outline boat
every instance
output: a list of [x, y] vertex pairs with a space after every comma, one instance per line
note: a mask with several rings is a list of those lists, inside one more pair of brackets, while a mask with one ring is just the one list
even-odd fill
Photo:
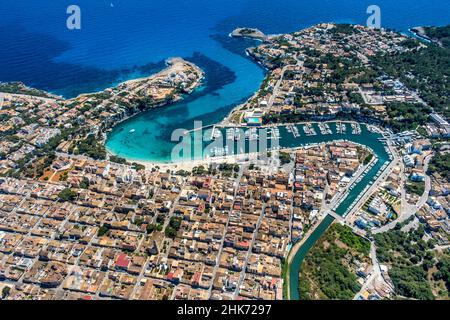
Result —
[[309, 125], [305, 125], [303, 128], [304, 131], [306, 135], [310, 135], [311, 132], [310, 131]]
[[357, 135], [357, 134], [361, 134], [361, 128], [359, 124], [357, 123], [351, 123], [352, 133], [352, 134]]

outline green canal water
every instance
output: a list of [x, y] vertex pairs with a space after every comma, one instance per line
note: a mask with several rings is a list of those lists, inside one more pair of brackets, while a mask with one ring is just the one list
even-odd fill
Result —
[[[380, 173], [383, 167], [388, 164], [390, 160], [390, 156], [387, 151], [385, 143], [378, 139], [382, 136], [375, 133], [369, 132], [365, 126], [361, 126], [361, 134], [353, 136], [350, 132], [347, 124], [347, 134], [339, 135], [335, 134], [331, 136], [321, 136], [311, 137], [313, 141], [308, 143], [317, 143], [330, 141], [334, 140], [343, 139], [361, 144], [371, 148], [378, 159], [371, 169], [365, 174], [361, 181], [357, 183], [335, 210], [337, 214], [342, 216], [346, 214], [354, 202], [376, 179], [378, 173]], [[299, 291], [299, 275], [301, 266], [304, 259], [309, 251], [333, 222], [334, 218], [328, 215], [322, 221], [319, 225], [305, 241], [303, 245], [298, 250], [289, 268], [289, 276], [290, 300], [298, 300], [302, 297]], [[295, 141], [287, 143], [291, 146], [295, 146]], [[334, 130], [332, 126], [333, 132], [337, 132]], [[284, 145], [287, 141], [283, 141]]]

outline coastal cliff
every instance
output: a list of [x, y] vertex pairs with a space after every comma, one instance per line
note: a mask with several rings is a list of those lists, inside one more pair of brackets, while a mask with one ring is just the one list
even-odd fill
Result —
[[[29, 108], [23, 108], [24, 113], [38, 106], [42, 117], [39, 122], [48, 131], [55, 130], [55, 134], [47, 134], [46, 141], [52, 139], [51, 144], [54, 149], [69, 153], [76, 152], [97, 158], [104, 158], [106, 154], [102, 151], [106, 133], [119, 123], [146, 110], [161, 107], [180, 100], [186, 95], [191, 93], [200, 86], [204, 77], [204, 71], [194, 64], [179, 58], [172, 58], [166, 61], [167, 67], [155, 74], [142, 78], [126, 81], [114, 87], [108, 88], [102, 91], [88, 94], [82, 94], [75, 98], [66, 100], [43, 91], [30, 88], [20, 83], [0, 83], [0, 97], [3, 103], [5, 113], [11, 113], [11, 107], [18, 103]], [[3, 135], [16, 134], [17, 130], [13, 125], [14, 118], [6, 114]], [[34, 119], [29, 115], [24, 115], [24, 119]], [[88, 146], [80, 150], [80, 143]], [[95, 136], [95, 139], [88, 139]]]
[[432, 42], [442, 47], [446, 48], [450, 47], [450, 25], [439, 27], [428, 27], [420, 26], [409, 29], [409, 31], [416, 35], [418, 37], [427, 41]]
[[231, 34], [232, 37], [240, 37], [254, 39], [264, 41], [268, 38], [267, 37], [263, 32], [258, 29], [254, 28], [236, 28]]

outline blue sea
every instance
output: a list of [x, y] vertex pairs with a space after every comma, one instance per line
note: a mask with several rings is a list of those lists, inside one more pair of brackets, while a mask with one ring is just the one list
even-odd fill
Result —
[[[256, 27], [269, 34], [292, 32], [321, 22], [364, 23], [367, 19], [366, 8], [373, 3], [381, 7], [382, 26], [406, 32], [410, 27], [421, 25], [444, 25], [450, 23], [450, 4], [448, 0], [409, 1], [367, 0], [196, 0], [18, 0], [11, 1], [0, 0], [0, 81], [21, 81], [31, 86], [68, 97], [73, 97], [81, 93], [97, 91], [125, 80], [153, 73], [163, 67], [165, 58], [180, 56], [195, 62], [206, 71], [207, 77], [204, 86], [181, 103], [144, 113], [119, 125], [109, 136], [107, 147], [113, 152], [131, 159], [166, 161], [171, 151], [170, 135], [174, 128], [193, 128], [193, 120], [201, 120], [206, 124], [220, 120], [236, 105], [252, 95], [258, 88], [264, 76], [264, 70], [245, 56], [245, 48], [257, 44], [252, 41], [228, 38], [228, 34], [237, 26]], [[81, 8], [81, 30], [70, 30], [66, 27], [67, 7], [74, 4]], [[137, 130], [134, 134], [129, 134], [131, 129]]]

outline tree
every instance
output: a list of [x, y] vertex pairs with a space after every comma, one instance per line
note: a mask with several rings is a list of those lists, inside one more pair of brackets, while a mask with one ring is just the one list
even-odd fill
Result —
[[168, 226], [165, 231], [166, 238], [167, 237], [172, 238], [172, 239], [176, 237], [177, 231], [173, 228], [169, 226]]
[[402, 296], [409, 298], [424, 300], [434, 300], [434, 297], [432, 293], [431, 288], [427, 280], [427, 276], [425, 271], [421, 268], [416, 266], [412, 266], [404, 268], [394, 267], [388, 272], [394, 284], [397, 293]]
[[99, 238], [100, 237], [101, 237], [105, 235], [109, 232], [109, 228], [108, 226], [104, 224], [105, 225], [102, 225], [99, 229], [97, 234]]
[[148, 234], [150, 234], [154, 232], [157, 228], [158, 227], [154, 224], [149, 224], [148, 226], [147, 224], [146, 230]]
[[60, 192], [58, 196], [60, 200], [64, 202], [71, 201], [75, 200], [77, 196], [77, 193], [72, 190], [73, 189], [67, 188]]
[[438, 271], [432, 276], [437, 280], [442, 280], [444, 281], [448, 291], [450, 291], [450, 256], [446, 254], [437, 264]]
[[181, 225], [181, 218], [176, 217], [172, 217], [170, 220], [170, 221], [169, 225], [173, 228], [177, 230], [179, 230], [179, 229]]
[[9, 296], [11, 289], [9, 286], [5, 286], [2, 290], [2, 299], [6, 299]]
[[84, 189], [88, 189], [90, 184], [89, 179], [85, 177], [83, 177], [82, 181], [80, 183], [79, 188]]
[[160, 224], [164, 222], [165, 220], [165, 215], [163, 214], [158, 214], [156, 221], [159, 225]]

